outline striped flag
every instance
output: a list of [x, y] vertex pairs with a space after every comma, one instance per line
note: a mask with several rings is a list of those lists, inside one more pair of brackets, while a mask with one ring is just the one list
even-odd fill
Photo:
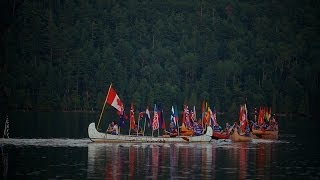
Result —
[[152, 123], [152, 129], [155, 130], [159, 129], [159, 116], [156, 105], [155, 103], [154, 108], [154, 117]]

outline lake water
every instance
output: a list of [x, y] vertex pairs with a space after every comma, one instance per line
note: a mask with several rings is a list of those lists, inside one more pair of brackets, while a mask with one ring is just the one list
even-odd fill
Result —
[[[9, 113], [11, 139], [0, 139], [1, 149], [1, 179], [135, 179], [320, 179], [320, 156], [318, 134], [319, 123], [310, 119], [296, 118], [280, 118], [280, 136], [278, 141], [264, 140], [254, 140], [248, 143], [234, 143], [230, 141], [213, 140], [209, 143], [179, 143], [171, 144], [129, 143], [113, 144], [91, 143], [87, 136], [87, 127], [92, 120], [97, 118], [98, 114], [64, 113]], [[1, 120], [1, 131], [5, 121]]]

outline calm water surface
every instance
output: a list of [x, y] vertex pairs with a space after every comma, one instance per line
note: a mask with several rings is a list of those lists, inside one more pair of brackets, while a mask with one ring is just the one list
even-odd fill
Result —
[[[317, 148], [320, 144], [316, 133], [319, 122], [306, 119], [283, 119], [280, 123], [281, 130], [279, 140], [275, 141], [267, 140], [255, 140], [249, 143], [233, 143], [229, 141], [213, 141], [209, 143], [190, 144], [186, 143], [164, 144], [137, 143], [105, 144], [92, 143], [86, 137], [86, 128], [91, 121], [85, 118], [65, 120], [70, 124], [78, 120], [76, 130], [68, 131], [64, 128], [56, 127], [52, 136], [45, 131], [41, 132], [34, 132], [35, 138], [31, 137], [30, 127], [26, 125], [32, 121], [33, 125], [41, 123], [45, 125], [43, 118], [24, 120], [10, 120], [10, 131], [13, 136], [13, 139], [0, 139], [1, 149], [1, 171], [2, 179], [113, 179], [242, 179], [320, 179], [320, 152]], [[62, 120], [57, 119], [62, 127], [64, 124]], [[45, 119], [56, 126], [50, 119]], [[36, 127], [32, 131], [38, 131]], [[25, 127], [28, 130], [22, 131]]]

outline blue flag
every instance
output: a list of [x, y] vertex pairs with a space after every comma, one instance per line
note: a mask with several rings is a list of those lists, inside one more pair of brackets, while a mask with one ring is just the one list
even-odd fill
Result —
[[120, 111], [119, 120], [119, 127], [123, 128], [125, 124], [124, 119], [125, 119], [124, 110], [121, 112]]
[[150, 120], [150, 113], [148, 107], [146, 109], [146, 113], [145, 111], [146, 116], [145, 116], [148, 123], [148, 125], [149, 129], [151, 125]]

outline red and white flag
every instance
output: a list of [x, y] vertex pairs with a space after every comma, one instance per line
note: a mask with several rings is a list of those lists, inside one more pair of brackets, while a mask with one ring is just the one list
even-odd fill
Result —
[[159, 129], [159, 116], [156, 105], [154, 107], [154, 116], [152, 124], [152, 129], [154, 130]]
[[133, 104], [131, 104], [130, 117], [130, 128], [133, 129], [135, 128], [135, 122], [134, 113], [134, 109]]
[[123, 104], [115, 91], [112, 86], [113, 85], [110, 85], [108, 93], [105, 101], [116, 109], [120, 112], [122, 112], [124, 109]]

